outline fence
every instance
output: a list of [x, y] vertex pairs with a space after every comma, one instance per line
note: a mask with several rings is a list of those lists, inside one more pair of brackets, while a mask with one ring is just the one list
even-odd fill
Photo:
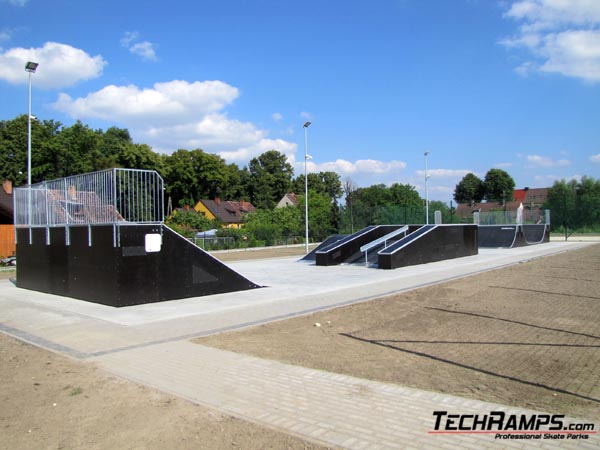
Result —
[[0, 258], [4, 258], [9, 257], [14, 255], [15, 251], [15, 234], [13, 225], [0, 225]]
[[90, 225], [112, 224], [115, 228], [115, 245], [117, 245], [117, 227], [129, 224], [162, 224], [164, 220], [164, 181], [157, 172], [144, 170], [115, 168], [102, 171], [72, 176], [66, 178], [44, 182], [14, 189], [14, 221], [17, 228], [55, 227], [60, 226], [68, 227], [72, 225]]
[[[517, 224], [517, 211], [490, 211], [488, 212], [479, 212], [479, 225], [492, 225]], [[522, 211], [522, 224], [550, 224], [550, 210], [524, 209]]]

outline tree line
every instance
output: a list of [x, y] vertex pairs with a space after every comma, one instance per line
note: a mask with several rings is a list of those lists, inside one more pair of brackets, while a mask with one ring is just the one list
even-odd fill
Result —
[[[180, 149], [168, 155], [155, 152], [146, 144], [134, 143], [127, 129], [112, 127], [105, 130], [93, 129], [79, 121], [68, 127], [53, 120], [32, 121], [32, 182], [37, 182], [116, 167], [155, 170], [164, 178], [167, 193], [174, 208], [186, 205], [192, 206], [200, 199], [246, 200], [257, 206], [257, 212], [246, 217], [245, 234], [237, 236], [235, 231], [222, 231], [231, 234], [237, 239], [251, 238], [260, 243], [281, 241], [304, 235], [304, 173], [296, 176], [285, 155], [275, 150], [270, 150], [252, 159], [243, 167], [228, 163], [220, 156], [197, 149]], [[359, 187], [350, 179], [341, 180], [339, 174], [327, 171], [308, 174], [310, 238], [316, 241], [336, 233], [349, 233], [374, 224], [399, 223], [423, 223], [425, 219], [424, 200], [412, 185], [397, 183], [391, 185], [377, 184], [367, 187]], [[554, 211], [555, 224], [568, 216], [573, 226], [591, 226], [599, 223], [597, 202], [599, 181], [584, 177], [581, 182], [558, 182], [551, 188], [547, 206]], [[17, 186], [26, 184], [27, 148], [27, 116], [23, 115], [11, 120], [0, 121], [0, 178], [11, 180]], [[511, 201], [515, 185], [511, 176], [502, 169], [490, 169], [482, 180], [470, 172], [455, 186], [454, 199], [459, 203], [487, 201]], [[171, 224], [189, 233], [218, 227], [219, 223], [211, 223], [204, 218], [182, 213], [179, 218], [170, 217]], [[452, 208], [442, 202], [431, 201], [429, 206], [431, 223], [435, 209], [441, 211], [444, 223], [455, 222]], [[294, 208], [279, 212], [273, 208], [285, 193], [295, 192], [300, 203]]]
[[[584, 176], [578, 181], [574, 179], [567, 181], [563, 179], [555, 181], [548, 191], [547, 199], [540, 209], [549, 209], [551, 213], [551, 230], [568, 233], [577, 230], [584, 232], [600, 232], [600, 181], [588, 176]], [[459, 203], [477, 203], [484, 200], [490, 202], [508, 202], [514, 200], [513, 194], [516, 183], [508, 173], [500, 169], [490, 169], [486, 174], [483, 180], [472, 173], [467, 174], [456, 186], [454, 193], [454, 199]]]

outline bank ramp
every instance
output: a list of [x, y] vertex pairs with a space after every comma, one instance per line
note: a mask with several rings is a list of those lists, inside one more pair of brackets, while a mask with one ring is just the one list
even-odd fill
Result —
[[402, 267], [474, 255], [478, 254], [478, 237], [476, 225], [424, 225], [392, 245], [378, 252], [378, 268], [383, 269], [394, 269]]

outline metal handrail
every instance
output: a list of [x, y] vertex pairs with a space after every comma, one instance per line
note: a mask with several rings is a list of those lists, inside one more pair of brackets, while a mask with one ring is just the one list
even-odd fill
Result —
[[387, 240], [391, 239], [402, 233], [406, 234], [409, 228], [408, 225], [406, 225], [385, 235], [371, 242], [360, 247], [360, 251], [365, 253], [365, 265], [368, 265], [368, 250], [377, 246], [384, 242], [384, 248], [388, 247], [387, 246]]
[[408, 232], [408, 225], [406, 225], [385, 235], [371, 242], [360, 247], [361, 252], [367, 251], [376, 246], [398, 235], [399, 234]]

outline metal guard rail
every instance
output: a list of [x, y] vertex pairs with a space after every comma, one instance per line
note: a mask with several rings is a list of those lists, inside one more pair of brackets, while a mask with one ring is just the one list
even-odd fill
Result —
[[386, 248], [387, 246], [387, 240], [391, 239], [402, 233], [407, 234], [409, 227], [406, 225], [385, 235], [371, 242], [360, 247], [360, 251], [365, 253], [365, 264], [368, 265], [368, 250], [369, 250], [383, 243]]

